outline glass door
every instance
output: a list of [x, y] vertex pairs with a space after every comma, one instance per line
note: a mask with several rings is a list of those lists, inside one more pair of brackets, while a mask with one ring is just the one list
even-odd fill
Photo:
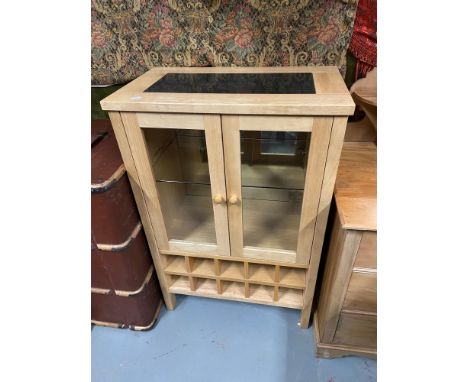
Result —
[[229, 250], [226, 198], [220, 119], [220, 115], [189, 115], [149, 114], [139, 113], [137, 117], [146, 149], [148, 164], [151, 170], [152, 179], [157, 197], [147, 197], [147, 203], [157, 203], [152, 218], [160, 228], [157, 236], [159, 249], [191, 253], [204, 253], [228, 256]]
[[311, 181], [315, 175], [321, 178], [321, 173], [313, 170], [320, 165], [317, 154], [314, 150], [314, 119], [309, 117], [287, 117], [239, 116], [223, 116], [222, 122], [226, 172], [229, 223], [232, 255], [238, 257], [262, 258], [294, 263], [308, 263], [312, 241], [320, 189], [314, 191]]

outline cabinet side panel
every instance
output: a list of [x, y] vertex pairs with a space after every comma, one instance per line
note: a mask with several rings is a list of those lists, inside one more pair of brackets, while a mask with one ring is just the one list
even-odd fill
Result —
[[175, 294], [169, 293], [167, 280], [163, 270], [163, 265], [160, 256], [155, 235], [154, 234], [146, 205], [133, 158], [122, 121], [120, 113], [116, 112], [108, 112], [118, 144], [127, 172], [136, 202], [145, 232], [162, 291], [166, 306], [171, 310], [175, 308]]
[[317, 213], [319, 204], [322, 185], [333, 122], [333, 118], [316, 118], [313, 123], [311, 143], [309, 148], [308, 163], [306, 173], [303, 202], [301, 212], [301, 217], [298, 236], [298, 241], [296, 262], [303, 264], [309, 263], [312, 244], [314, 236], [314, 229], [317, 219]]
[[301, 327], [307, 328], [310, 318], [318, 270], [329, 211], [337, 172], [346, 129], [347, 117], [334, 117], [333, 124], [323, 180], [319, 205], [314, 233], [310, 260], [306, 283], [306, 289], [304, 295], [304, 308], [301, 314]]
[[160, 202], [152, 167], [149, 158], [148, 151], [143, 133], [138, 124], [135, 113], [122, 112], [121, 116], [136, 169], [140, 185], [149, 214], [151, 223], [158, 241], [158, 245], [159, 249], [169, 250], [167, 234], [161, 209]]

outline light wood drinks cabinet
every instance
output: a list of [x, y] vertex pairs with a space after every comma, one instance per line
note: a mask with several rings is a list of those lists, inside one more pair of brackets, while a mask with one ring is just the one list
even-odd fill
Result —
[[175, 294], [185, 294], [301, 309], [301, 327], [308, 326], [326, 224], [348, 116], [354, 112], [354, 104], [336, 67], [232, 68], [219, 67], [215, 68], [154, 68], [100, 102], [103, 109], [108, 111], [128, 173], [151, 250], [167, 309], [175, 308]]

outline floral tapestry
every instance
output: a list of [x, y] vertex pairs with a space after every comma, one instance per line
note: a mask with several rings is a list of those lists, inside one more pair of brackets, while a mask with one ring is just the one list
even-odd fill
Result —
[[352, 32], [356, 9], [356, 0], [198, 0], [194, 1], [172, 0], [92, 0], [92, 83], [96, 85], [124, 83], [133, 79], [155, 66], [285, 66], [308, 65], [337, 65], [344, 76], [346, 68], [346, 53]]

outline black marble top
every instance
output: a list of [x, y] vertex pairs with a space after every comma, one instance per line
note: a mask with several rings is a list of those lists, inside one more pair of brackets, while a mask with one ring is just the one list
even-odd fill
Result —
[[315, 94], [315, 89], [312, 73], [168, 73], [144, 91], [147, 92], [194, 93], [218, 93], [241, 94]]

